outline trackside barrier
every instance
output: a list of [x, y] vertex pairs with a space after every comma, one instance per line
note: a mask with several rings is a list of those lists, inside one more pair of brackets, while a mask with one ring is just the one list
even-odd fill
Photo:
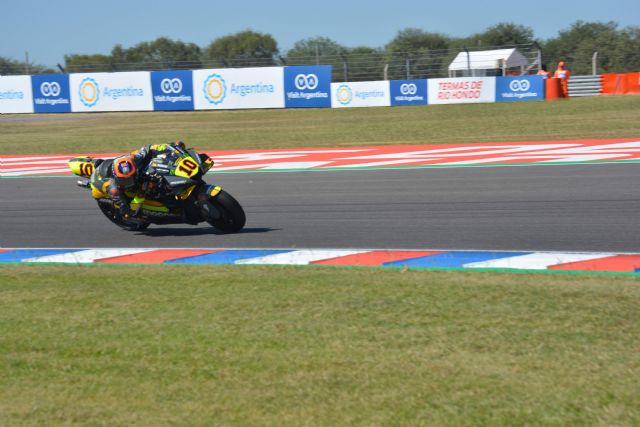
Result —
[[546, 96], [546, 100], [552, 101], [558, 99], [562, 97], [562, 93], [560, 83], [560, 78], [548, 78], [545, 82]]
[[331, 83], [331, 91], [332, 95], [331, 102], [332, 108], [370, 107], [381, 106], [391, 106], [390, 85], [389, 81], [367, 81], [369, 82], [335, 83]]
[[601, 89], [601, 75], [585, 75], [583, 76], [571, 76], [568, 82], [568, 93], [569, 97], [575, 97], [596, 96], [600, 95]]
[[35, 113], [66, 113], [71, 112], [71, 103], [69, 81], [69, 76], [64, 74], [53, 74], [51, 75], [35, 75], [31, 76], [31, 80], [33, 99], [33, 107]]
[[117, 111], [152, 111], [153, 107], [150, 72], [121, 72], [119, 73], [86, 73], [69, 75], [69, 81], [72, 112]]
[[391, 105], [394, 106], [422, 105], [426, 105], [428, 100], [427, 80], [394, 80], [390, 81], [390, 87]]
[[261, 68], [213, 69], [192, 70], [193, 78], [194, 106], [196, 110], [233, 109], [285, 108], [284, 91], [284, 72], [283, 67], [263, 67]]
[[492, 103], [496, 101], [496, 77], [463, 77], [459, 78], [428, 79], [428, 104], [450, 104], [473, 103]]
[[602, 88], [601, 95], [617, 95], [636, 94], [640, 94], [640, 72], [632, 72], [634, 73], [616, 74], [602, 74]]
[[31, 76], [2, 76], [0, 79], [0, 113], [34, 113], [32, 90]]
[[289, 66], [284, 68], [285, 104], [285, 108], [331, 108], [331, 79], [332, 67], [329, 65], [319, 65], [317, 66]]
[[496, 102], [509, 102], [532, 101], [539, 101], [545, 99], [545, 82], [542, 76], [536, 75], [531, 76], [520, 76], [496, 77]]
[[[113, 111], [181, 111], [227, 109], [287, 108], [334, 108], [504, 102], [529, 101], [558, 98], [560, 94], [557, 79], [538, 76], [467, 77], [453, 78], [331, 83], [331, 65], [271, 67], [231, 69], [179, 70], [144, 72], [90, 73], [10, 76], [0, 76], [0, 113], [57, 113]], [[582, 89], [572, 90], [571, 95], [576, 96], [597, 93], [600, 79], [601, 95], [640, 94], [640, 72], [621, 74], [606, 74], [584, 78], [575, 75], [571, 81], [584, 83]]]
[[193, 81], [193, 75], [192, 71], [182, 70], [176, 71], [161, 71], [151, 72], [151, 85], [153, 100], [153, 109], [156, 111], [187, 111], [194, 110]]

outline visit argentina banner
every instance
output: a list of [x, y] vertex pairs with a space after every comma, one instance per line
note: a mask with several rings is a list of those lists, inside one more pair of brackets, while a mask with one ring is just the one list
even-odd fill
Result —
[[390, 89], [390, 85], [389, 81], [367, 81], [369, 82], [335, 83], [331, 83], [332, 101], [332, 108], [366, 107], [381, 106], [391, 106]]
[[75, 112], [114, 111], [153, 111], [153, 103], [150, 76], [150, 72], [120, 72], [116, 73], [90, 73], [70, 74], [71, 110]]
[[34, 113], [32, 94], [31, 76], [0, 76], [0, 114], [9, 113]]
[[261, 67], [259, 68], [225, 69], [206, 69], [193, 71], [193, 84], [194, 106], [196, 110], [227, 109], [280, 108], [285, 108], [284, 81], [284, 72], [282, 67]]

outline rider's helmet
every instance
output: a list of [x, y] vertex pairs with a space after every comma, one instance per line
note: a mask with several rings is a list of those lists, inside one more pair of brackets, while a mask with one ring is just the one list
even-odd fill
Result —
[[132, 189], [136, 184], [136, 166], [131, 157], [126, 156], [114, 159], [113, 166], [113, 175], [115, 183], [118, 187], [122, 187], [126, 189]]

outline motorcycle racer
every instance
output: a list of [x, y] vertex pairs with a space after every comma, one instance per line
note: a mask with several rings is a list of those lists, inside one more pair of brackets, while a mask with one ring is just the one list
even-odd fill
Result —
[[146, 145], [134, 151], [127, 155], [104, 161], [97, 166], [91, 177], [92, 196], [96, 199], [108, 197], [114, 201], [114, 205], [118, 208], [123, 218], [127, 219], [133, 216], [130, 206], [131, 197], [126, 194], [135, 194], [140, 189], [142, 182], [141, 175], [152, 159], [158, 156], [184, 150], [186, 145], [181, 141], [165, 144]]
[[80, 156], [69, 159], [68, 166], [74, 174], [85, 179], [77, 181], [78, 186], [90, 190], [102, 214], [115, 225], [127, 231], [143, 231], [151, 225], [185, 224], [196, 225], [204, 221], [221, 233], [234, 233], [240, 231], [246, 223], [246, 216], [243, 208], [233, 196], [217, 185], [208, 184], [203, 178], [215, 163], [206, 153], [199, 153], [193, 148], [185, 148], [184, 143], [178, 143], [146, 145], [126, 155], [112, 159], [94, 158], [90, 156]]

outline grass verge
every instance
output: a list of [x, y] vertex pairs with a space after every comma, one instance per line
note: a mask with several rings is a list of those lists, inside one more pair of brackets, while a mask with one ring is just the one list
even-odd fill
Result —
[[277, 267], [97, 266], [2, 266], [0, 274], [0, 425], [236, 425], [240, 426], [361, 425], [637, 425], [640, 421], [640, 287], [634, 279], [590, 276], [580, 277], [527, 275], [376, 270]]
[[640, 134], [640, 96], [575, 98], [567, 101], [452, 105], [392, 108], [318, 109], [174, 112], [13, 115], [0, 116], [0, 154], [114, 152], [126, 152], [142, 145], [180, 139], [199, 149], [261, 149], [396, 144], [432, 144], [608, 138], [637, 138]]

